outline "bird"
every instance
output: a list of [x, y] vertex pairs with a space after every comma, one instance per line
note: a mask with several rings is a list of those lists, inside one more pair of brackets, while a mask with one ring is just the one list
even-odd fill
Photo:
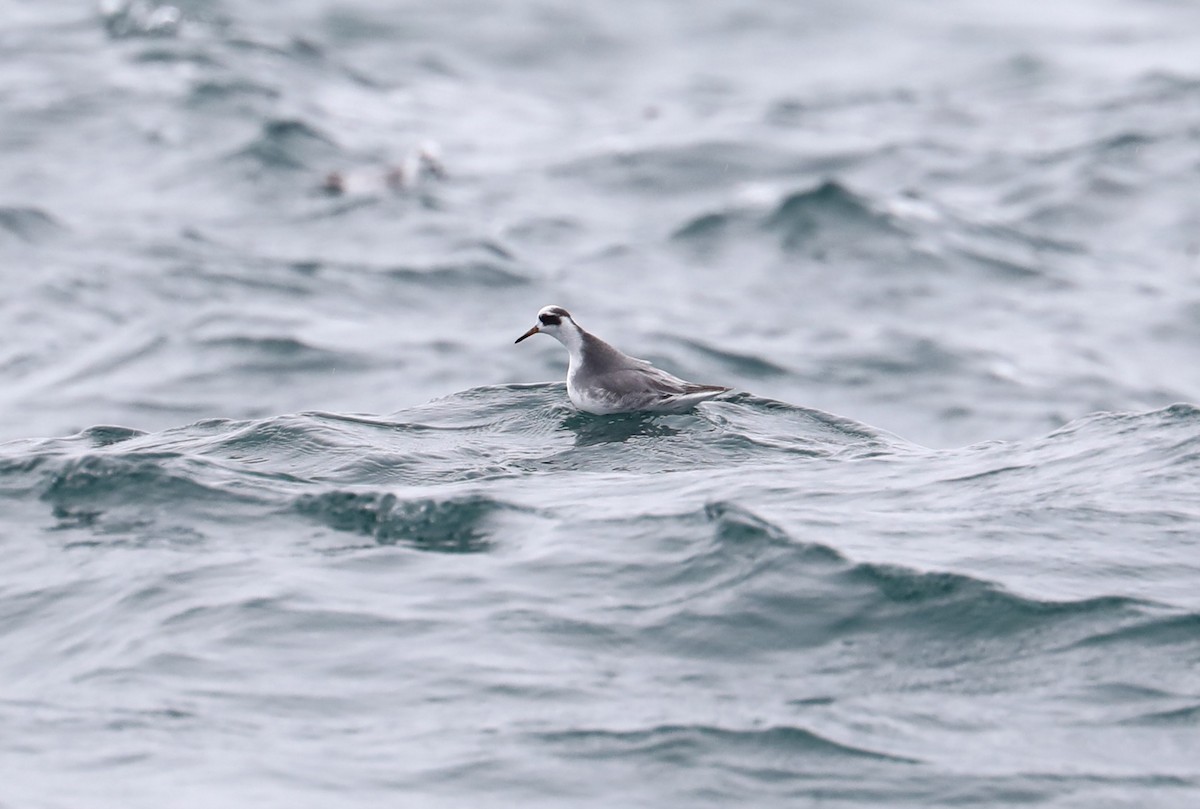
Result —
[[567, 349], [569, 356], [566, 384], [569, 400], [578, 410], [597, 415], [638, 412], [674, 413], [688, 410], [700, 403], [732, 389], [724, 386], [697, 384], [680, 379], [640, 359], [630, 357], [579, 326], [568, 311], [561, 306], [547, 305], [538, 312], [538, 322], [514, 342], [520, 342], [538, 333], [543, 333], [555, 338]]

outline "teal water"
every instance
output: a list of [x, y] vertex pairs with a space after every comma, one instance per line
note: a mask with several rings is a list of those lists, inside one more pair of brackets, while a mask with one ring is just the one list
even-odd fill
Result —
[[[209, 420], [155, 434], [102, 426], [68, 438], [9, 443], [0, 459], [0, 491], [24, 536], [6, 541], [7, 694], [3, 719], [21, 738], [6, 754], [20, 772], [15, 799], [48, 805], [166, 800], [181, 786], [198, 801], [259, 795], [270, 801], [366, 803], [409, 794], [438, 803], [619, 804], [824, 801], [838, 805], [898, 805], [1153, 801], [1183, 806], [1195, 795], [1197, 691], [1199, 410], [1191, 406], [1087, 418], [1041, 439], [933, 452], [838, 417], [740, 394], [679, 416], [587, 417], [571, 410], [561, 383], [477, 389], [384, 418], [311, 413], [249, 421]], [[48, 770], [80, 774], [64, 784], [44, 778]]]
[[[0, 805], [17, 807], [364, 806], [1196, 806], [1200, 800], [1200, 288], [1197, 277], [1200, 14], [1188, 4], [1140, 1], [1034, 3], [554, 3], [223, 2], [47, 4], [9, 0], [0, 41], [9, 57], [0, 80], [0, 548], [0, 683]], [[595, 417], [572, 410], [562, 383], [566, 354], [545, 337], [512, 345], [546, 303], [563, 304], [597, 334], [684, 377], [736, 389], [688, 414]]]

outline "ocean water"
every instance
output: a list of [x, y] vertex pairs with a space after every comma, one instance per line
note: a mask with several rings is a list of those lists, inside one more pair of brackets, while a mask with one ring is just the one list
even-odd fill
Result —
[[[1029, 2], [477, 2], [106, 0], [99, 4], [0, 0], [0, 335], [0, 728], [0, 807], [422, 806], [1198, 807], [1200, 795], [1200, 5], [1172, 0]], [[573, 411], [564, 392], [565, 352], [544, 336], [512, 345], [546, 303], [567, 305], [587, 329], [686, 378], [736, 389], [688, 414], [597, 417]]]

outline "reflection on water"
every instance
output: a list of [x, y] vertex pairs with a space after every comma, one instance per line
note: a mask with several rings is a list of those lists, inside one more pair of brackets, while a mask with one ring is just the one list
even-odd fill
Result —
[[679, 431], [666, 422], [671, 416], [660, 414], [631, 413], [602, 416], [576, 411], [562, 420], [561, 427], [575, 433], [575, 446], [580, 447], [611, 443], [623, 443], [635, 437], [662, 437], [678, 435]]

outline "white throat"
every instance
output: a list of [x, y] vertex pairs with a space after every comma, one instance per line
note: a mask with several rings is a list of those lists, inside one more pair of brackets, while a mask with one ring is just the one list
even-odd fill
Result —
[[569, 367], [574, 368], [579, 366], [582, 362], [583, 342], [582, 331], [570, 318], [564, 318], [560, 326], [552, 335], [567, 349], [569, 356]]

